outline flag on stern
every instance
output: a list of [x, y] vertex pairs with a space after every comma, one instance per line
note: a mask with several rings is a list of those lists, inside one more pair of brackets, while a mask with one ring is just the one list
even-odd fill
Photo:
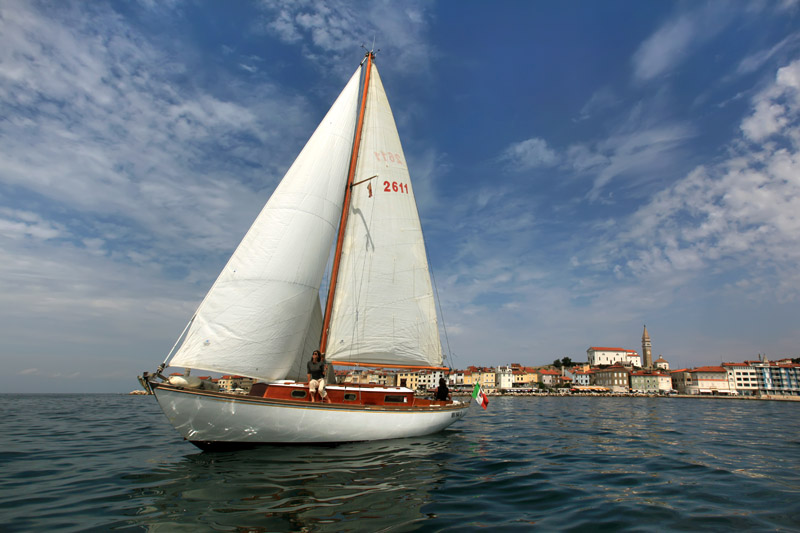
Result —
[[483, 392], [479, 383], [476, 383], [472, 394], [472, 398], [484, 409], [486, 409], [488, 405], [488, 398], [484, 392]]

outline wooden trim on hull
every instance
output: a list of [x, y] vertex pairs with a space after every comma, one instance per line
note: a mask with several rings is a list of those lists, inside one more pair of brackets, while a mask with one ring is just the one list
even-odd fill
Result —
[[[440, 402], [423, 399], [415, 398], [413, 403], [384, 404], [370, 403], [370, 404], [343, 402], [334, 401], [334, 403], [311, 402], [307, 399], [295, 400], [277, 397], [264, 397], [187, 388], [174, 386], [162, 383], [151, 382], [151, 387], [155, 390], [162, 389], [192, 395], [208, 397], [216, 400], [249, 403], [267, 404], [289, 408], [308, 409], [318, 409], [338, 411], [402, 411], [437, 412], [463, 409], [466, 404], [455, 402]], [[375, 386], [348, 386], [342, 392], [369, 390]], [[287, 386], [291, 388], [308, 388], [307, 384], [297, 383], [295, 387]], [[326, 388], [330, 397], [334, 391], [333, 388], [339, 385], [333, 385]], [[389, 395], [393, 395], [392, 387], [386, 387], [385, 392]], [[288, 385], [277, 385], [277, 387], [285, 387]]]

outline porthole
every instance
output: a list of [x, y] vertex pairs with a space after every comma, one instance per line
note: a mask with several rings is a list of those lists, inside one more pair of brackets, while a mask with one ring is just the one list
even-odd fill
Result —
[[404, 403], [406, 402], [406, 398], [405, 396], [395, 395], [386, 395], [384, 399], [385, 403]]
[[306, 391], [302, 390], [293, 390], [290, 395], [294, 398], [305, 398], [306, 396]]
[[344, 396], [344, 400], [347, 401], [355, 401], [357, 397], [358, 396], [354, 393], [345, 393]]

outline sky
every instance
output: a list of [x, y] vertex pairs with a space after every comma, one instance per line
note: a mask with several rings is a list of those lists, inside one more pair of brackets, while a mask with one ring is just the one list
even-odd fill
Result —
[[393, 109], [412, 178], [446, 330], [442, 340], [449, 365], [548, 364], [563, 357], [584, 362], [590, 345], [639, 350], [646, 323], [654, 350], [677, 368], [800, 354], [800, 1], [589, 1], [539, 2], [458, 0], [417, 1], [105, 2], [2, 0], [0, 10], [0, 392], [127, 392], [138, 387], [136, 375], [156, 369], [255, 217], [363, 57], [363, 45], [378, 50], [376, 61]]

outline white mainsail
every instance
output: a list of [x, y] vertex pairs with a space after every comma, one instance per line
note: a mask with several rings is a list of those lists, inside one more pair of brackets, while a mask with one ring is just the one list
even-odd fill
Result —
[[376, 67], [372, 63], [359, 157], [353, 182], [352, 197], [343, 246], [325, 356], [329, 362], [352, 362], [394, 365], [442, 366], [442, 355], [434, 299], [420, 221], [405, 159], [394, 119]]
[[361, 68], [359, 67], [291, 167], [236, 250], [196, 312], [182, 344], [169, 365], [243, 375], [268, 380], [284, 379], [302, 357], [312, 315], [319, 312], [319, 290], [340, 214], [353, 142]]

